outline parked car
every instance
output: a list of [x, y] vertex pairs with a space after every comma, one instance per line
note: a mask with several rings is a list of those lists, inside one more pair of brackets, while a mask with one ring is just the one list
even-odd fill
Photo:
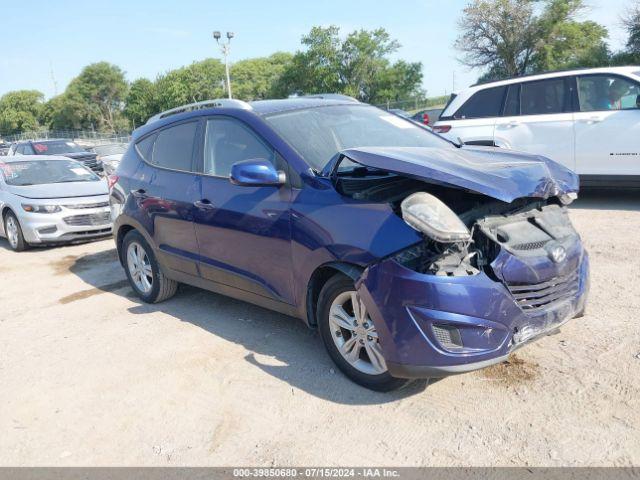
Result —
[[410, 114], [404, 110], [396, 108], [392, 108], [388, 110], [390, 112], [407, 119], [411, 119], [412, 118], [411, 114]]
[[103, 169], [97, 158], [96, 154], [88, 151], [71, 140], [65, 139], [47, 139], [45, 140], [33, 140], [21, 141], [13, 144], [8, 154], [9, 156], [20, 155], [61, 155], [79, 161], [96, 173], [102, 173]]
[[567, 71], [521, 77], [474, 86], [453, 96], [434, 129], [454, 141], [460, 140], [467, 144], [497, 146], [550, 157], [579, 174], [582, 186], [615, 185], [625, 187], [640, 186], [640, 65]]
[[443, 110], [442, 108], [430, 108], [428, 109], [420, 110], [413, 115], [412, 119], [425, 125], [432, 126], [437, 122]]
[[0, 142], [0, 156], [6, 156], [8, 153], [10, 149], [11, 145], [10, 143]]
[[112, 144], [107, 144], [94, 146], [87, 149], [88, 151], [96, 154], [98, 162], [102, 165], [105, 175], [109, 175], [114, 173], [121, 160], [122, 157], [128, 146], [126, 143], [114, 143]]
[[44, 156], [34, 155], [5, 157], [0, 162], [0, 210], [2, 217], [0, 228], [0, 236], [6, 237], [11, 248], [16, 251], [21, 251], [32, 245], [43, 245], [84, 240], [111, 234], [111, 221], [108, 200], [108, 189], [106, 181], [78, 162], [62, 156]]
[[368, 105], [352, 102], [310, 99], [267, 100], [248, 103], [223, 99], [185, 106], [156, 115], [135, 133], [115, 176], [110, 176], [110, 199], [117, 252], [134, 292], [145, 302], [160, 302], [174, 295], [179, 282], [204, 288], [300, 318], [319, 330], [330, 357], [349, 378], [370, 389], [387, 390], [399, 387], [412, 378], [437, 377], [470, 371], [503, 361], [513, 351], [583, 312], [588, 290], [588, 256], [568, 217], [566, 206], [578, 195], [578, 177], [568, 169], [546, 158], [490, 148], [457, 146], [410, 121]]

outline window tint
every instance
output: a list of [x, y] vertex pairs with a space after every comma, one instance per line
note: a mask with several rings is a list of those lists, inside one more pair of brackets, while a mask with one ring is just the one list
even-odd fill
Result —
[[614, 110], [631, 109], [640, 108], [638, 102], [640, 93], [640, 89], [637, 83], [617, 76], [599, 75], [578, 76], [578, 94], [580, 105], [580, 111], [585, 112], [591, 111]]
[[34, 154], [34, 150], [32, 146], [29, 144], [25, 144], [23, 147], [23, 153], [26, 155], [32, 155]]
[[155, 134], [147, 137], [136, 143], [136, 147], [139, 153], [145, 161], [151, 162], [152, 160], [153, 146], [157, 135]]
[[24, 145], [18, 145], [15, 151], [18, 154], [23, 154], [24, 150]]
[[226, 177], [230, 175], [232, 165], [239, 161], [258, 158], [265, 159], [275, 164], [274, 151], [263, 143], [250, 129], [238, 121], [227, 118], [214, 118], [207, 121], [205, 142], [204, 163], [204, 173], [213, 175]]
[[476, 93], [469, 99], [465, 103], [455, 114], [454, 118], [459, 119], [463, 119], [493, 117], [499, 116], [501, 109], [506, 87], [502, 86], [482, 90]]
[[175, 170], [188, 171], [192, 170], [192, 163], [195, 135], [197, 127], [197, 121], [178, 125], [161, 130], [158, 134], [155, 142], [151, 159], [151, 163], [158, 166]]
[[529, 82], [521, 84], [521, 93], [520, 97], [521, 105], [521, 114], [526, 115], [547, 114], [560, 113], [565, 111], [565, 78], [559, 78], [535, 82]]
[[520, 115], [520, 84], [515, 84], [509, 86], [507, 94], [503, 116], [516, 116]]

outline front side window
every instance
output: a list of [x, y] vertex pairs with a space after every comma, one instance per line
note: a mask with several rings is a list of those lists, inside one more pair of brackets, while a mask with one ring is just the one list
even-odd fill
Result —
[[547, 80], [523, 83], [521, 86], [520, 105], [522, 115], [531, 115], [552, 114], [565, 112], [567, 109], [565, 108], [567, 99], [565, 82], [565, 78], [556, 78]]
[[100, 181], [101, 178], [78, 162], [70, 160], [36, 160], [34, 161], [27, 161], [0, 163], [0, 171], [7, 185], [18, 186], [24, 186], [59, 183], [85, 182], [92, 181]]
[[190, 122], [166, 128], [160, 131], [158, 134], [153, 147], [153, 151], [149, 158], [145, 157], [154, 165], [165, 168], [182, 171], [191, 171], [196, 132], [197, 128], [197, 122]]
[[253, 159], [265, 159], [275, 164], [275, 154], [273, 150], [262, 142], [250, 129], [238, 121], [220, 117], [207, 120], [204, 153], [204, 174], [226, 177], [230, 175], [232, 165], [239, 161]]
[[478, 91], [462, 105], [454, 115], [454, 119], [492, 118], [490, 117], [499, 117], [506, 87], [501, 86]]
[[640, 89], [637, 83], [617, 76], [603, 75], [586, 75], [577, 77], [578, 87], [578, 94], [581, 112], [633, 109], [640, 108]]

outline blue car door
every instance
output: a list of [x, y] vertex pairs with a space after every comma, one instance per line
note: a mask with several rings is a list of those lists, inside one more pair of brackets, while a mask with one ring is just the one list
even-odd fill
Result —
[[200, 197], [194, 218], [196, 235], [200, 253], [200, 273], [204, 278], [247, 292], [290, 304], [294, 302], [292, 291], [290, 207], [291, 190], [289, 186], [236, 186], [229, 181], [231, 166], [237, 161], [260, 158], [276, 163], [279, 158], [275, 151], [246, 124], [234, 118], [218, 115], [206, 119], [204, 130], [204, 151], [202, 157], [202, 171]]

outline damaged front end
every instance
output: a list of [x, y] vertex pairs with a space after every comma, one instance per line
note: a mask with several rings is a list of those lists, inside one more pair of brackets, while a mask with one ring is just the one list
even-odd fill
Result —
[[386, 202], [409, 226], [422, 234], [422, 241], [367, 267], [357, 284], [357, 288], [376, 326], [390, 373], [394, 376], [408, 378], [441, 376], [469, 371], [502, 361], [512, 350], [541, 335], [552, 331], [584, 310], [588, 286], [588, 256], [568, 216], [566, 205], [575, 198], [575, 189], [556, 190], [548, 196], [532, 194], [507, 201], [454, 185], [447, 185], [383, 170], [359, 167], [335, 176], [337, 190], [346, 195], [368, 201]]

